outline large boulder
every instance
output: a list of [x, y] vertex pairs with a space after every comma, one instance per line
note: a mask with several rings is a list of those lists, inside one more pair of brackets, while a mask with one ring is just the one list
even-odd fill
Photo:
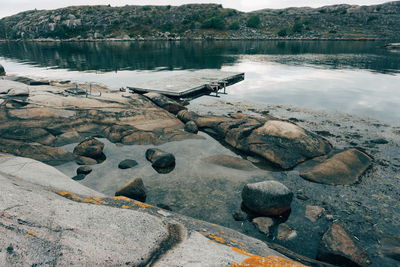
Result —
[[6, 74], [4, 67], [0, 64], [0, 76], [5, 76]]
[[284, 213], [290, 210], [291, 203], [293, 198], [293, 193], [284, 185], [276, 181], [263, 181], [265, 182], [254, 183], [245, 185], [242, 191], [242, 197], [244, 206], [250, 210], [258, 214], [266, 216], [276, 216]]
[[104, 145], [105, 144], [96, 139], [91, 137], [86, 139], [77, 145], [74, 149], [73, 153], [79, 156], [90, 157], [88, 158], [96, 159], [101, 158], [103, 154]]
[[123, 196], [143, 202], [145, 202], [146, 198], [146, 190], [142, 179], [138, 178], [133, 178], [130, 182], [119, 188], [115, 194], [115, 196]]
[[157, 105], [172, 113], [176, 115], [177, 114], [182, 110], [186, 110], [186, 108], [170, 98], [164, 95], [157, 93], [147, 93], [143, 95], [153, 102]]
[[342, 227], [339, 224], [335, 223], [330, 226], [327, 232], [323, 236], [318, 251], [317, 259], [337, 265], [352, 266], [367, 266], [370, 262], [366, 255], [364, 251], [360, 250]]
[[155, 168], [168, 168], [172, 166], [175, 166], [175, 158], [173, 154], [169, 153], [166, 152], [159, 149], [153, 148], [146, 150], [146, 159], [152, 162], [152, 166]]
[[342, 185], [353, 184], [359, 181], [360, 176], [367, 170], [372, 163], [371, 157], [357, 149], [352, 148], [349, 149], [332, 153], [325, 157], [320, 157], [309, 161], [299, 166], [298, 168], [301, 177], [310, 181], [324, 184], [335, 185]]

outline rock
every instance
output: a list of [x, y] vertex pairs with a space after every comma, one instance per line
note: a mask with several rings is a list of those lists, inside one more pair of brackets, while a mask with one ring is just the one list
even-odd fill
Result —
[[80, 174], [87, 175], [92, 172], [92, 168], [88, 166], [82, 166], [77, 169], [77, 173], [78, 175]]
[[248, 216], [247, 215], [246, 213], [241, 210], [235, 210], [232, 214], [233, 217], [235, 221], [246, 221]]
[[310, 221], [315, 222], [322, 216], [325, 211], [325, 209], [321, 207], [317, 206], [306, 205], [306, 215], [305, 217], [310, 220]]
[[272, 219], [268, 217], [256, 217], [258, 218], [254, 218], [252, 222], [257, 228], [260, 232], [265, 234], [268, 235], [270, 234], [270, 227], [273, 226], [274, 223]]
[[370, 141], [370, 143], [379, 144], [386, 144], [390, 143], [386, 140], [381, 138], [382, 139], [375, 139]]
[[182, 110], [186, 110], [186, 108], [175, 101], [164, 95], [157, 93], [147, 93], [143, 95], [160, 107], [163, 108], [169, 112], [170, 112], [176, 115], [177, 114]]
[[355, 266], [365, 266], [369, 264], [369, 260], [364, 252], [357, 248], [354, 242], [348, 235], [344, 229], [338, 224], [334, 223], [323, 236], [318, 250], [317, 259], [337, 265]]
[[334, 220], [334, 216], [329, 214], [324, 217], [329, 221], [333, 221]]
[[75, 162], [79, 165], [96, 165], [97, 163], [97, 161], [91, 158], [80, 156], [76, 158]]
[[7, 95], [10, 96], [29, 96], [29, 89], [26, 87], [20, 87], [18, 88], [12, 88], [10, 91], [9, 90]]
[[5, 76], [6, 74], [4, 67], [0, 64], [0, 76]]
[[198, 132], [198, 128], [195, 122], [193, 121], [188, 121], [185, 125], [184, 129], [185, 131], [190, 133], [197, 134]]
[[79, 181], [85, 179], [86, 175], [84, 174], [79, 174], [75, 176], [71, 178], [71, 179], [75, 181]]
[[277, 239], [281, 241], [288, 241], [293, 239], [297, 237], [297, 232], [288, 225], [284, 223], [278, 226], [277, 233]]
[[359, 177], [368, 169], [372, 162], [372, 159], [366, 154], [354, 148], [332, 153], [326, 157], [322, 157], [311, 160], [299, 166], [297, 170], [300, 172], [300, 176], [313, 182], [332, 185], [340, 185], [353, 184], [359, 181]]
[[118, 168], [123, 169], [127, 169], [135, 167], [135, 166], [139, 164], [134, 160], [128, 159], [121, 161], [118, 166]]
[[161, 203], [158, 203], [156, 206], [160, 208], [165, 210], [172, 211], [172, 209], [169, 205]]
[[115, 194], [115, 196], [124, 196], [133, 199], [143, 202], [145, 202], [146, 198], [146, 190], [144, 185], [142, 179], [138, 178], [135, 178], [125, 185], [119, 188]]
[[80, 156], [88, 157], [93, 159], [97, 159], [102, 157], [104, 146], [104, 144], [96, 139], [91, 137], [86, 139], [77, 145], [74, 149], [73, 153]]
[[50, 85], [50, 82], [48, 81], [39, 81], [33, 80], [29, 82], [29, 85], [34, 86], [49, 85]]
[[202, 160], [202, 161], [210, 164], [222, 166], [228, 168], [247, 171], [255, 170], [256, 168], [248, 161], [241, 158], [231, 156], [227, 155], [215, 155], [200, 159]]
[[381, 246], [381, 250], [382, 254], [386, 256], [395, 260], [400, 261], [400, 237], [399, 235], [395, 235], [390, 237], [381, 239], [380, 241], [382, 248]]
[[243, 203], [248, 209], [258, 214], [268, 216], [276, 216], [284, 213], [289, 210], [293, 197], [293, 193], [284, 185], [276, 181], [266, 181], [262, 182], [250, 184], [245, 185], [242, 191], [242, 195]]
[[175, 158], [173, 154], [165, 152], [159, 149], [153, 148], [152, 149], [148, 149], [146, 152], [146, 159], [152, 162], [152, 166], [155, 168], [167, 168], [173, 166], [175, 166]]

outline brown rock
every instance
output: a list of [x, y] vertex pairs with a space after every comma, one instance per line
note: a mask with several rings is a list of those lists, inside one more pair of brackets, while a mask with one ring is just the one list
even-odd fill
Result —
[[338, 224], [334, 223], [323, 236], [318, 251], [317, 259], [331, 263], [336, 265], [357, 266], [365, 266], [369, 264], [369, 260], [364, 252], [357, 248], [354, 242], [348, 235], [344, 229]]
[[143, 95], [153, 102], [157, 105], [172, 113], [176, 115], [177, 114], [182, 110], [186, 110], [186, 108], [170, 98], [164, 95], [157, 93], [147, 93]]
[[288, 225], [283, 223], [278, 226], [277, 233], [277, 239], [283, 241], [288, 241], [293, 239], [297, 237], [297, 232]]
[[309, 205], [307, 206], [306, 207], [306, 218], [313, 222], [315, 222], [322, 216], [325, 211], [325, 209], [321, 207], [317, 206], [313, 206]]
[[91, 137], [92, 138], [88, 138], [77, 145], [74, 149], [73, 153], [77, 155], [92, 158], [94, 159], [101, 158], [103, 153], [102, 153], [104, 148], [104, 144], [96, 139]]
[[268, 235], [270, 234], [270, 227], [273, 226], [274, 223], [272, 219], [268, 217], [256, 217], [258, 218], [254, 218], [252, 222], [260, 232], [265, 234]]
[[217, 165], [238, 170], [251, 171], [256, 169], [250, 162], [241, 158], [225, 155], [214, 155], [202, 159], [202, 161], [210, 164]]
[[167, 168], [173, 166], [175, 166], [175, 158], [173, 154], [160, 150], [161, 149], [151, 148], [153, 149], [148, 149], [146, 152], [146, 159], [152, 162], [152, 166], [155, 168]]
[[119, 188], [115, 194], [115, 196], [124, 196], [133, 199], [143, 202], [145, 202], [146, 198], [146, 190], [143, 183], [142, 179], [138, 178], [135, 178], [125, 185]]
[[80, 156], [78, 156], [75, 161], [79, 165], [96, 165], [98, 162], [94, 159], [86, 157]]
[[190, 121], [186, 123], [184, 129], [185, 131], [190, 133], [197, 134], [198, 132], [198, 128], [195, 122], [194, 121]]

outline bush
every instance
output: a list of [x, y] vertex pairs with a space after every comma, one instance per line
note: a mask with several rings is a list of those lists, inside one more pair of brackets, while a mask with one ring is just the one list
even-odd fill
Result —
[[282, 30], [278, 31], [277, 35], [281, 37], [284, 37], [288, 35], [287, 33], [287, 29], [280, 29]]
[[240, 26], [240, 23], [237, 21], [233, 22], [231, 25], [230, 23], [229, 29], [232, 30], [239, 30]]
[[258, 15], [254, 15], [250, 17], [247, 21], [247, 27], [254, 28], [258, 28], [260, 25], [261, 21], [259, 16]]
[[292, 27], [292, 32], [295, 33], [301, 33], [303, 29], [303, 24], [299, 22], [296, 22]]
[[202, 26], [203, 29], [214, 29], [221, 30], [225, 29], [225, 21], [222, 17], [216, 16], [207, 19], [203, 21]]

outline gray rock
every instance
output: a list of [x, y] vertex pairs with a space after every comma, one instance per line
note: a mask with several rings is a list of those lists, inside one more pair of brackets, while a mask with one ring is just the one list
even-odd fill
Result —
[[370, 262], [366, 255], [364, 251], [360, 250], [342, 227], [338, 224], [334, 222], [323, 236], [318, 250], [317, 259], [337, 265], [354, 266], [367, 266]]
[[190, 133], [197, 134], [198, 132], [198, 128], [195, 122], [194, 121], [190, 121], [186, 123], [184, 129], [185, 131]]
[[160, 150], [161, 149], [151, 148], [153, 149], [148, 149], [146, 152], [146, 159], [152, 162], [152, 166], [155, 168], [167, 168], [173, 166], [175, 166], [175, 158], [173, 154]]
[[325, 211], [325, 209], [321, 207], [317, 206], [306, 205], [306, 218], [313, 222], [315, 222], [322, 216]]
[[80, 156], [88, 157], [94, 159], [96, 159], [101, 158], [104, 147], [104, 143], [101, 142], [96, 139], [91, 137], [92, 138], [88, 138], [77, 145], [74, 149], [73, 153]]
[[274, 223], [272, 219], [268, 217], [256, 217], [258, 218], [254, 218], [252, 222], [261, 233], [268, 235], [270, 235], [270, 227], [273, 226]]
[[248, 209], [258, 214], [268, 216], [274, 216], [282, 214], [289, 210], [293, 197], [293, 193], [284, 185], [276, 181], [266, 181], [262, 182], [250, 184], [245, 185], [242, 191], [242, 195], [243, 203]]
[[132, 168], [138, 165], [138, 164], [135, 160], [127, 159], [122, 161], [121, 161], [118, 166], [118, 168], [123, 169], [127, 169]]
[[359, 177], [369, 168], [372, 163], [371, 157], [355, 148], [351, 148], [346, 150], [332, 153], [326, 157], [322, 157], [311, 160], [299, 166], [297, 169], [300, 173], [300, 176], [313, 182], [332, 185], [342, 185], [353, 184], [359, 181]]
[[88, 166], [82, 166], [77, 169], [77, 173], [78, 175], [81, 174], [86, 175], [92, 172], [92, 168]]
[[145, 202], [146, 198], [146, 190], [142, 179], [138, 178], [133, 178], [130, 182], [123, 186], [119, 188], [115, 194], [115, 196], [123, 196], [143, 202]]
[[6, 74], [4, 67], [0, 64], [0, 76], [5, 76]]

